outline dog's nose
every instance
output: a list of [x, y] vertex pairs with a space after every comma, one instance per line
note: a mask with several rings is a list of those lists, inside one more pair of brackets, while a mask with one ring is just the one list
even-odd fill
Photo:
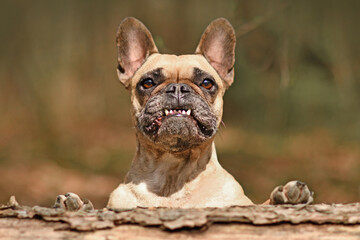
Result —
[[172, 83], [168, 85], [165, 90], [166, 92], [167, 93], [172, 95], [177, 98], [181, 98], [182, 97], [191, 91], [191, 89], [189, 85], [181, 83], [180, 84], [174, 83]]

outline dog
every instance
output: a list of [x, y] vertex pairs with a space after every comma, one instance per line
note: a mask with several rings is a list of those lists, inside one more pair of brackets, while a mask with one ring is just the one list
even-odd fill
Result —
[[[250, 205], [254, 203], [245, 195], [239, 183], [219, 164], [214, 143], [214, 138], [222, 119], [223, 111], [223, 96], [234, 80], [234, 69], [236, 36], [232, 25], [224, 18], [217, 19], [210, 23], [204, 32], [194, 54], [186, 55], [176, 55], [160, 54], [148, 29], [138, 20], [131, 16], [122, 21], [118, 28], [116, 41], [118, 53], [118, 63], [117, 72], [120, 82], [130, 91], [132, 107], [131, 115], [136, 131], [137, 148], [131, 167], [122, 183], [111, 194], [106, 208], [166, 207], [175, 208], [189, 208], [222, 207], [237, 205]], [[266, 204], [285, 204], [312, 203], [313, 194], [304, 182], [292, 181], [283, 186], [276, 187]], [[88, 201], [84, 202], [74, 193], [58, 196], [55, 206], [71, 210], [89, 207]]]

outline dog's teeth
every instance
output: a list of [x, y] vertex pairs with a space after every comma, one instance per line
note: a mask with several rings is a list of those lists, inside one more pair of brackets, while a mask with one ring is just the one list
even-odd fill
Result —
[[171, 110], [165, 109], [164, 112], [165, 116], [170, 115], [179, 114], [186, 115], [190, 116], [191, 114], [191, 109], [186, 110], [176, 109], [169, 109]]

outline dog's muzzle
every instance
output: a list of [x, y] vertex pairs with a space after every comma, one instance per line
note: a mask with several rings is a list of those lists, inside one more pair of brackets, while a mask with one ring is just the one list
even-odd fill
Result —
[[174, 151], [182, 151], [193, 146], [201, 143], [211, 138], [216, 133], [217, 125], [217, 119], [211, 108], [206, 101], [193, 90], [189, 85], [182, 83], [170, 83], [156, 95], [150, 98], [137, 118], [138, 122], [137, 126], [140, 131], [152, 141], [162, 145], [169, 150]]

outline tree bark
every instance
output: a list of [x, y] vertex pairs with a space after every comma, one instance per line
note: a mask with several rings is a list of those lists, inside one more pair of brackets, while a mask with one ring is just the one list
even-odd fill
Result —
[[32, 207], [21, 206], [13, 199], [7, 205], [0, 205], [0, 239], [129, 239], [133, 238], [140, 239], [177, 239], [181, 238], [192, 239], [360, 239], [360, 203], [346, 204], [337, 204], [329, 205], [325, 204], [307, 205], [281, 205], [276, 206], [268, 205], [238, 206], [223, 208], [185, 209], [149, 208], [102, 210], [69, 212], [59, 209], [55, 209], [36, 206]]

